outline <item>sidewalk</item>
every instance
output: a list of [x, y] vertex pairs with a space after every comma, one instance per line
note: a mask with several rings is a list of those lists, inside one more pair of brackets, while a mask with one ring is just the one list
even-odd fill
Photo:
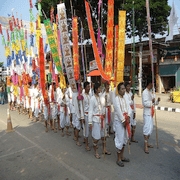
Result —
[[[171, 102], [169, 96], [170, 98], [170, 93], [164, 94], [160, 93], [162, 94], [156, 93], [156, 98], [160, 97], [161, 100], [159, 104], [159, 105], [155, 108], [159, 110], [169, 111], [176, 112], [180, 112], [180, 103], [173, 103]], [[142, 97], [140, 97], [136, 94], [135, 93], [135, 97], [136, 107], [139, 108], [143, 108], [142, 103]]]

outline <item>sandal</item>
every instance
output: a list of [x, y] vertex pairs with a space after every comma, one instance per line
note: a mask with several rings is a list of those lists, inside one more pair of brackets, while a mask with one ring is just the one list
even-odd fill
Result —
[[116, 161], [116, 164], [121, 167], [124, 167], [124, 163], [121, 161]]
[[153, 148], [153, 145], [149, 145], [148, 143], [148, 148]]
[[138, 141], [136, 140], [131, 140], [131, 142], [138, 143]]
[[80, 146], [82, 145], [78, 142], [76, 142], [77, 147], [78, 146]]
[[91, 150], [89, 146], [85, 147], [86, 151], [90, 151]]
[[111, 155], [111, 152], [105, 151], [106, 152], [102, 152], [104, 153], [102, 154]]
[[124, 162], [129, 162], [131, 161], [127, 158], [123, 158], [125, 159], [121, 159], [123, 163]]
[[100, 159], [100, 157], [98, 153], [94, 155], [97, 159]]
[[149, 151], [148, 150], [144, 150], [145, 153], [148, 154], [149, 154]]

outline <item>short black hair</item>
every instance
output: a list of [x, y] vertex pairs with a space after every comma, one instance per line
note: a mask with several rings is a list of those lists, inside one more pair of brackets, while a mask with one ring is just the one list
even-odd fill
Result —
[[110, 84], [107, 80], [104, 84], [105, 87], [107, 87], [107, 85], [111, 85]]
[[87, 80], [85, 83], [84, 81], [84, 89], [90, 84]]
[[130, 86], [130, 81], [129, 83], [128, 81], [124, 83], [124, 84], [126, 88], [129, 84]]
[[97, 89], [101, 86], [100, 83], [95, 83], [94, 86], [94, 93], [95, 93]]
[[147, 77], [146, 87], [150, 84], [152, 84], [152, 78], [151, 77]]
[[118, 93], [122, 85], [124, 85], [124, 82], [120, 82], [117, 87], [118, 91]]

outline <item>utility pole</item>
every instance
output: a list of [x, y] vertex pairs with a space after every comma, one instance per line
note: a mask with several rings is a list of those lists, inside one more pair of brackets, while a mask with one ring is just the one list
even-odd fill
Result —
[[133, 70], [132, 68], [133, 72], [132, 74], [133, 78], [132, 76], [133, 91], [133, 94], [135, 94], [135, 17], [134, 4], [134, 0], [133, 3], [133, 53], [132, 66]]
[[142, 55], [143, 43], [138, 44], [140, 45], [139, 48], [139, 54], [138, 52], [139, 56], [139, 72], [138, 76], [139, 84], [139, 97], [141, 97], [142, 91]]

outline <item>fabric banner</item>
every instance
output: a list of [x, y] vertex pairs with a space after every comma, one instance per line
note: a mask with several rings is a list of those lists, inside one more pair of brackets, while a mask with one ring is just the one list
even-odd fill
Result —
[[98, 49], [96, 43], [94, 32], [92, 23], [92, 19], [91, 17], [89, 3], [85, 0], [85, 5], [87, 18], [88, 24], [90, 35], [92, 41], [92, 45], [95, 59], [100, 73], [103, 79], [109, 81], [110, 79], [110, 77], [106, 75], [103, 69], [103, 68], [100, 57], [98, 53]]
[[58, 53], [57, 45], [56, 41], [57, 42], [55, 38], [51, 27], [50, 20], [48, 19], [46, 20], [44, 20], [44, 24], [46, 31], [48, 39], [49, 44], [51, 51], [54, 62], [59, 73], [62, 73], [62, 68], [60, 64], [59, 54]]
[[114, 0], [108, 0], [108, 7], [107, 24], [107, 37], [106, 54], [105, 67], [105, 71], [108, 77], [111, 78], [113, 70], [112, 68], [113, 66], [113, 53], [114, 47], [113, 43], [114, 35]]
[[46, 92], [45, 77], [45, 61], [44, 56], [43, 43], [43, 39], [41, 36], [39, 39], [39, 54], [40, 70], [40, 78], [41, 88], [45, 104], [49, 103], [48, 102], [48, 97], [47, 97], [45, 92]]
[[71, 48], [69, 40], [69, 36], [67, 24], [67, 17], [66, 15], [65, 4], [63, 3], [57, 5], [58, 18], [61, 41], [62, 51], [65, 66], [66, 70], [66, 72], [68, 80], [73, 92], [77, 92], [76, 82], [74, 76], [74, 71], [73, 67], [72, 58]]
[[115, 41], [114, 45], [115, 43], [114, 52], [114, 76], [115, 84], [116, 86], [116, 82], [117, 68], [117, 59], [118, 45], [118, 25], [116, 25], [115, 28]]
[[124, 81], [124, 66], [125, 50], [125, 31], [126, 15], [126, 11], [119, 11], [119, 25], [118, 42], [118, 49], [117, 66], [117, 71], [116, 80], [117, 84]]
[[77, 17], [73, 17], [72, 24], [72, 32], [73, 48], [73, 54], [74, 70], [74, 76], [76, 81], [80, 80], [79, 79], [79, 75], [80, 71], [79, 66], [79, 57], [78, 42], [78, 21]]

